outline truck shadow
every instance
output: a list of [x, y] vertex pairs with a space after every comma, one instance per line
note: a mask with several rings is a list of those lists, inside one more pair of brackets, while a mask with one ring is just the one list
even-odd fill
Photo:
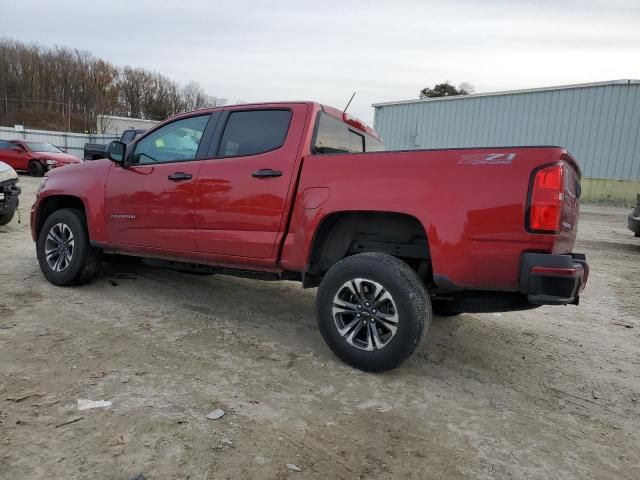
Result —
[[[603, 381], [602, 367], [595, 364], [600, 355], [589, 356], [576, 339], [577, 330], [570, 328], [557, 329], [558, 324], [570, 326], [574, 321], [575, 309], [542, 308], [528, 311], [497, 314], [465, 314], [451, 318], [434, 317], [426, 336], [412, 356], [397, 369], [379, 374], [366, 374], [351, 368], [335, 357], [320, 335], [315, 320], [315, 290], [303, 290], [296, 282], [270, 282], [223, 276], [197, 276], [140, 265], [106, 265], [91, 284], [74, 291], [88, 302], [109, 300], [125, 306], [130, 313], [126, 318], [127, 323], [138, 322], [140, 329], [133, 325], [128, 334], [142, 336], [140, 340], [168, 350], [174, 350], [178, 340], [186, 367], [196, 370], [205, 362], [212, 362], [227, 375], [244, 375], [247, 368], [265, 368], [265, 384], [276, 385], [269, 378], [283, 374], [331, 384], [348, 382], [353, 386], [356, 397], [365, 396], [372, 385], [382, 397], [395, 398], [398, 387], [408, 389], [400, 402], [425, 402], [422, 396], [433, 394], [442, 398], [475, 398], [474, 402], [493, 402], [499, 405], [516, 396], [540, 407], [556, 409], [561, 402], [571, 411], [600, 415], [613, 413], [615, 422], [620, 416], [619, 395], [631, 398], [629, 392], [614, 379]], [[623, 392], [607, 399], [607, 389]], [[638, 413], [636, 405], [625, 405], [629, 411]], [[107, 316], [100, 321], [113, 322]]]
[[[112, 281], [131, 290], [134, 295], [144, 301], [161, 298], [161, 303], [174, 306], [174, 317], [192, 322], [195, 330], [199, 322], [222, 319], [226, 322], [232, 322], [234, 328], [250, 330], [268, 342], [282, 343], [292, 350], [313, 351], [322, 361], [340, 367], [344, 367], [323, 342], [315, 322], [315, 289], [305, 290], [297, 282], [268, 282], [225, 276], [197, 276], [140, 265], [119, 265], [109, 264], [103, 266], [102, 273], [96, 282]], [[542, 334], [527, 327], [541, 315], [549, 317], [554, 310], [539, 309], [529, 311], [498, 314], [463, 314], [457, 317], [434, 317], [425, 338], [411, 358], [399, 369], [379, 375], [380, 379], [407, 375], [417, 375], [432, 378], [453, 378], [512, 385], [527, 384], [543, 370], [556, 368], [556, 363], [569, 356], [566, 349], [575, 350], [575, 345], [564, 337]]]

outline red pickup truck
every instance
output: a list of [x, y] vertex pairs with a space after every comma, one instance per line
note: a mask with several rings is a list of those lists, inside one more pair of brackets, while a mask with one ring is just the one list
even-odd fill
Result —
[[396, 367], [414, 351], [434, 314], [520, 310], [546, 305], [577, 304], [589, 272], [584, 255], [573, 253], [578, 218], [581, 174], [577, 162], [561, 147], [520, 147], [403, 151], [387, 152], [375, 131], [339, 110], [312, 102], [290, 102], [213, 108], [182, 114], [166, 120], [130, 144], [111, 142], [105, 159], [50, 172], [41, 183], [31, 214], [31, 227], [41, 271], [56, 286], [87, 283], [99, 268], [102, 253], [152, 258], [170, 268], [201, 273], [221, 273], [301, 281], [304, 287], [317, 287], [317, 318], [321, 333], [332, 350], [347, 363], [363, 370], [380, 371]]

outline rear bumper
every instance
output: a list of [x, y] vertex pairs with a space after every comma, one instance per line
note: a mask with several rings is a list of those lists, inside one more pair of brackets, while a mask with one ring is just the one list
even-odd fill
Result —
[[527, 253], [523, 255], [520, 276], [520, 291], [527, 296], [528, 301], [534, 305], [555, 305], [578, 304], [580, 294], [586, 284], [589, 273], [589, 267], [584, 254], [555, 255], [549, 254]]

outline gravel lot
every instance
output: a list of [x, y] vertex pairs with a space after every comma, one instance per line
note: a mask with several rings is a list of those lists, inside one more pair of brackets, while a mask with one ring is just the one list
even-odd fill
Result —
[[[549, 307], [507, 314], [466, 314], [453, 319], [436, 318], [416, 354], [399, 369], [378, 375], [361, 373], [340, 363], [323, 343], [314, 320], [314, 291], [305, 291], [293, 282], [262, 282], [222, 276], [194, 276], [137, 265], [104, 265], [102, 272], [89, 286], [63, 289], [46, 283], [38, 268], [28, 226], [28, 214], [38, 180], [22, 176], [21, 218], [0, 229], [0, 479], [92, 478], [129, 479], [141, 473], [148, 479], [387, 478], [639, 479], [640, 471], [640, 244], [626, 228], [627, 208], [583, 207], [577, 251], [586, 252], [593, 272], [580, 307]], [[78, 411], [77, 399], [110, 400], [112, 407]], [[227, 414], [212, 421], [205, 416], [218, 407]], [[286, 468], [294, 463], [302, 472]]]

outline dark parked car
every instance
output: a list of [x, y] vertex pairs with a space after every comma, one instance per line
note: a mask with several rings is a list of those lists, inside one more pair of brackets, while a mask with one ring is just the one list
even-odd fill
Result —
[[[107, 144], [96, 144], [88, 143], [84, 145], [84, 160], [93, 160], [105, 158], [105, 155]], [[126, 129], [121, 135], [119, 141], [123, 143], [129, 144], [147, 130], [135, 129]]]
[[628, 215], [628, 228], [633, 231], [636, 237], [640, 237], [640, 193], [637, 196], [637, 201], [635, 209]]

